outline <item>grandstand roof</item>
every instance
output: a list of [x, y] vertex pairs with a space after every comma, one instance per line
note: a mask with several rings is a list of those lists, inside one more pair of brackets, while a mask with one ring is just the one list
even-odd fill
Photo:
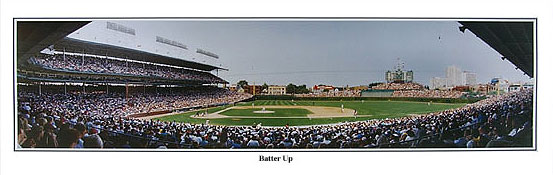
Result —
[[202, 70], [207, 71], [211, 71], [217, 69], [228, 70], [226, 69], [214, 66], [185, 60], [178, 58], [160, 55], [155, 53], [148, 52], [134, 49], [116, 46], [100, 43], [88, 41], [80, 40], [66, 37], [61, 40], [55, 43], [54, 47], [58, 50], [60, 49], [64, 49], [69, 52], [74, 52], [79, 53], [84, 52], [88, 54], [103, 55], [107, 55], [113, 57], [124, 58], [133, 60], [150, 62], [162, 64], [171, 65]]
[[477, 36], [502, 55], [517, 67], [521, 69], [524, 73], [530, 77], [534, 78], [534, 61], [533, 57], [534, 53], [533, 22], [495, 22], [473, 21], [460, 21], [459, 23], [463, 25], [460, 29], [464, 32], [465, 29], [469, 29]]
[[26, 58], [38, 53], [42, 50], [47, 47], [87, 24], [91, 21], [17, 21], [17, 59]]

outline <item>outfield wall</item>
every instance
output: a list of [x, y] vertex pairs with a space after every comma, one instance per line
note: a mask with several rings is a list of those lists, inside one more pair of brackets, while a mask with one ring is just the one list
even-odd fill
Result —
[[399, 97], [297, 97], [290, 95], [257, 95], [253, 97], [253, 100], [298, 100], [321, 101], [357, 101], [364, 100], [371, 101], [369, 100], [378, 101], [410, 101], [425, 102], [448, 103], [474, 103], [485, 98], [421, 98]]
[[394, 90], [363, 90], [365, 91], [361, 91], [361, 97], [392, 97]]

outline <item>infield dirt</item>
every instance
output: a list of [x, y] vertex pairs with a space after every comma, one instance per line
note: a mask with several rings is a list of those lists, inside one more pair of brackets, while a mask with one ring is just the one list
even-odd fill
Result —
[[[242, 116], [231, 116], [221, 115], [220, 113], [224, 112], [228, 110], [237, 109], [263, 108], [271, 108], [286, 109], [299, 108], [308, 110], [312, 112], [312, 114], [308, 114], [307, 117], [300, 116], [296, 118], [328, 118], [347, 117], [351, 117], [355, 114], [353, 109], [344, 108], [344, 111], [342, 112], [341, 108], [334, 107], [316, 106], [295, 106], [273, 105], [269, 105], [267, 106], [254, 106], [256, 107], [248, 106], [238, 106], [230, 107], [226, 109], [213, 113], [209, 114], [206, 116], [195, 117], [193, 116], [190, 117], [206, 119], [221, 118], [276, 118], [274, 117], [262, 117], [246, 116], [248, 115]], [[293, 116], [286, 118], [295, 118]], [[278, 118], [280, 117], [275, 117]]]

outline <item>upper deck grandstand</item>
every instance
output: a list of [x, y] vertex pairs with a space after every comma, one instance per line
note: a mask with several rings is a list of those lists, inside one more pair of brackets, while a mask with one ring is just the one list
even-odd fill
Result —
[[[20, 36], [19, 45], [17, 77], [20, 97], [24, 97], [34, 93], [51, 95], [62, 94], [59, 98], [78, 99], [83, 95], [87, 98], [104, 98], [114, 100], [111, 104], [115, 106], [123, 105], [127, 111], [118, 114], [102, 111], [107, 115], [124, 116], [163, 111], [168, 112], [175, 110], [193, 107], [231, 103], [249, 98], [249, 95], [243, 95], [217, 87], [216, 84], [227, 84], [228, 82], [214, 75], [210, 71], [226, 70], [226, 69], [211, 65], [153, 53], [137, 49], [132, 49], [106, 43], [95, 42], [66, 37], [87, 22], [66, 23], [44, 22], [20, 22], [19, 27]], [[125, 28], [124, 32], [135, 32], [135, 29]], [[113, 23], [107, 22], [108, 28]], [[171, 91], [164, 87], [171, 87]], [[119, 31], [107, 31], [116, 33]]]

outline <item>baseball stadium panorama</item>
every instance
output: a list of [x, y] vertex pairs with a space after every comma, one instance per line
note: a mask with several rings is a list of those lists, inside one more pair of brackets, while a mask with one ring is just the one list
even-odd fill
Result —
[[[97, 32], [117, 39], [96, 37], [89, 39], [69, 36], [92, 21], [36, 21], [18, 20], [17, 24], [16, 43], [15, 100], [16, 150], [34, 150], [71, 148], [80, 149], [132, 148], [139, 149], [306, 149], [447, 148], [469, 149], [474, 148], [516, 148], [529, 149], [534, 148], [534, 88], [521, 89], [517, 91], [486, 95], [482, 98], [469, 98], [460, 92], [448, 90], [431, 90], [413, 82], [389, 82], [374, 87], [368, 91], [389, 96], [363, 96], [361, 91], [326, 92], [328, 95], [282, 95], [278, 96], [254, 95], [245, 92], [228, 90], [228, 81], [218, 76], [218, 72], [232, 69], [217, 65], [216, 61], [225, 57], [203, 48], [195, 48], [167, 37], [157, 36], [150, 41], [157, 47], [156, 52], [143, 49], [148, 46], [136, 45], [132, 41], [141, 31], [117, 22], [97, 22]], [[533, 77], [533, 22], [507, 22], [499, 24], [495, 22], [458, 22], [463, 26], [460, 30], [470, 30], [526, 73], [529, 77]], [[169, 52], [185, 52], [190, 58], [172, 56]], [[512, 36], [516, 32], [524, 36]]]

